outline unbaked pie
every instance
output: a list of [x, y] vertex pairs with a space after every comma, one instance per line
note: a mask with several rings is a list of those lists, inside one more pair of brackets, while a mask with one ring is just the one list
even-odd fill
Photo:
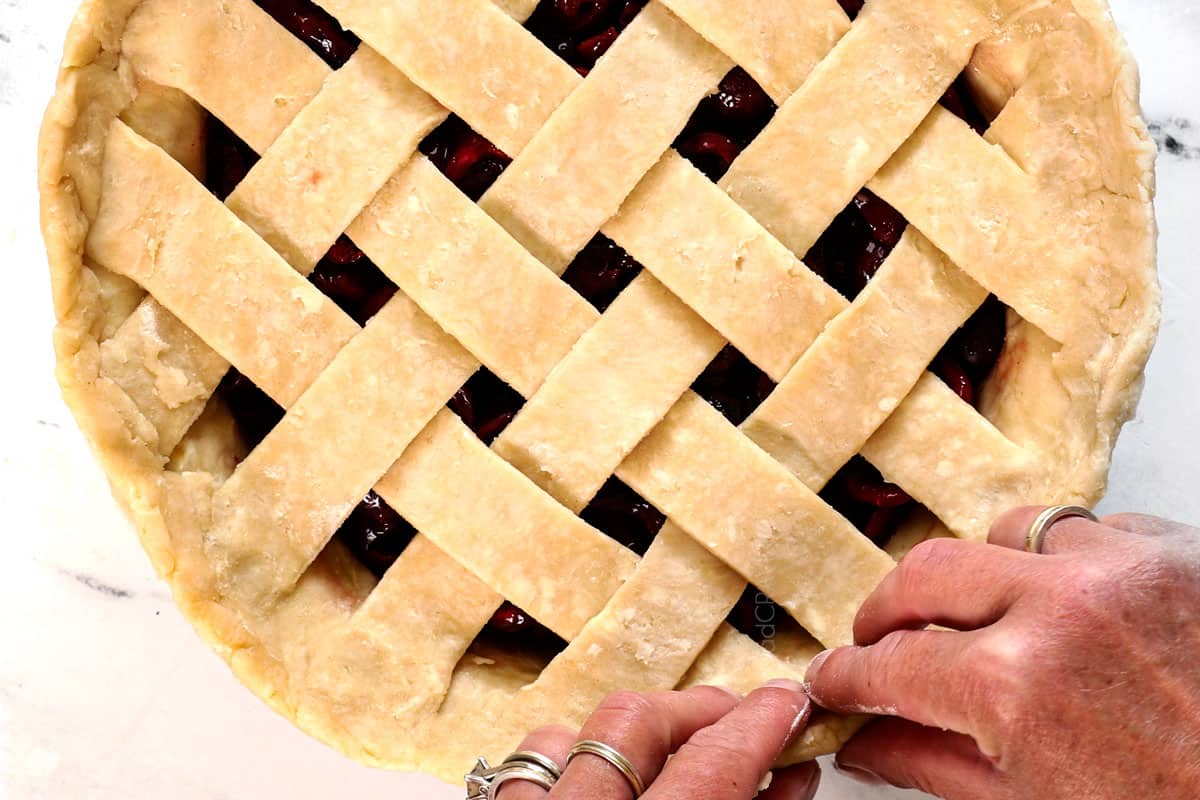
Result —
[[[368, 763], [456, 776], [478, 755], [503, 756], [528, 729], [547, 722], [577, 723], [608, 692], [713, 683], [744, 691], [769, 678], [800, 676], [816, 651], [849, 642], [854, 611], [899, 555], [929, 536], [983, 537], [993, 516], [1021, 502], [1091, 503], [1101, 494], [1116, 433], [1132, 412], [1157, 324], [1151, 143], [1138, 113], [1136, 72], [1100, 0], [649, 0], [95, 0], [77, 16], [41, 137], [40, 188], [57, 315], [56, 344], [62, 390], [182, 610], [250, 688], [306, 730]], [[822, 715], [784, 760], [834, 751], [859, 721]]]

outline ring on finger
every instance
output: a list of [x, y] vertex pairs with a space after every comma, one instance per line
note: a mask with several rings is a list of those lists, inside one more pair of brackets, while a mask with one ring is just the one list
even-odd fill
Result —
[[556, 781], [562, 777], [562, 770], [554, 760], [540, 753], [526, 750], [514, 752], [501, 765], [512, 765], [531, 764], [544, 770]]
[[[495, 797], [503, 784], [516, 779], [532, 783], [546, 790], [551, 790], [561, 776], [561, 771], [553, 761], [541, 755], [527, 751], [521, 751], [510, 756], [497, 767], [491, 767], [485, 758], [479, 758], [473, 771], [465, 776], [468, 792], [466, 800], [488, 800]], [[543, 764], [543, 758], [547, 763]]]
[[1097, 518], [1091, 510], [1081, 506], [1060, 506], [1047, 507], [1032, 522], [1026, 536], [1026, 550], [1031, 553], [1042, 554], [1046, 536], [1054, 524], [1064, 519], [1077, 517], [1087, 519], [1093, 522], [1098, 522]]
[[637, 770], [628, 759], [615, 749], [604, 743], [594, 740], [583, 740], [572, 746], [567, 759], [568, 763], [580, 755], [588, 754], [601, 758], [619, 771], [629, 784], [633, 791], [635, 800], [643, 795], [646, 790], [645, 784]]

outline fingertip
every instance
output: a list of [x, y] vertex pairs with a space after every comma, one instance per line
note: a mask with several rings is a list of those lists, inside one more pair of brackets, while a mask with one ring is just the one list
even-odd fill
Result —
[[820, 786], [821, 772], [819, 765], [814, 760], [774, 771], [770, 785], [759, 796], [759, 800], [813, 800]]
[[781, 690], [787, 693], [794, 714], [787, 733], [784, 745], [793, 741], [806, 726], [811, 716], [813, 705], [811, 698], [802, 683], [793, 679], [774, 679], [765, 683], [759, 691], [768, 690]]
[[721, 692], [736, 702], [740, 702], [743, 698], [743, 696], [737, 692], [727, 687], [714, 685], [703, 687]]
[[805, 693], [812, 697], [814, 696], [813, 688], [820, 675], [821, 669], [833, 651], [832, 649], [828, 649], [819, 653], [813, 658], [808, 667], [802, 685]]
[[761, 689], [773, 689], [782, 690], [788, 693], [797, 710], [798, 718], [798, 724], [806, 720], [811, 710], [811, 699], [803, 684], [793, 679], [777, 679], [766, 682]]
[[839, 761], [835, 761], [834, 765], [837, 772], [854, 781], [869, 786], [880, 786], [886, 784], [884, 780], [868, 769]]
[[794, 692], [798, 694], [804, 694], [804, 688], [801, 683], [792, 679], [776, 679], [765, 682], [764, 687], [779, 688]]
[[699, 702], [708, 704], [719, 710], [724, 709], [725, 714], [735, 708], [744, 699], [738, 693], [724, 686], [709, 686], [693, 686], [683, 689], [683, 693]]
[[[757, 787], [781, 754], [803, 729], [811, 715], [813, 705], [800, 682], [790, 678], [769, 681], [750, 693], [738, 706], [716, 723], [699, 731], [682, 746], [664, 769], [662, 780], [684, 796], [708, 797], [714, 780], [740, 789], [729, 797], [746, 797], [745, 792]], [[793, 795], [766, 795], [794, 800]]]

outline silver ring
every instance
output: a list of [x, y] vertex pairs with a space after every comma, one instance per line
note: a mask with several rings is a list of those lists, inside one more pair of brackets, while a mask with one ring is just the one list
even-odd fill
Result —
[[577, 755], [586, 754], [596, 756], [606, 761], [618, 770], [627, 781], [634, 793], [634, 799], [641, 797], [646, 791], [645, 785], [640, 775], [631, 763], [620, 753], [608, 745], [594, 740], [582, 740], [574, 745], [569, 752], [567, 759], [568, 765]]
[[552, 759], [540, 753], [532, 751], [517, 751], [506, 758], [502, 765], [532, 764], [544, 770], [552, 776], [555, 781], [561, 778], [562, 772], [558, 764]]
[[545, 759], [553, 767], [552, 771], [539, 760], [546, 757], [526, 751], [514, 754], [497, 767], [491, 767], [485, 758], [479, 758], [473, 771], [465, 776], [467, 791], [466, 800], [490, 800], [495, 797], [502, 785], [510, 781], [521, 780], [532, 783], [547, 790], [553, 788], [561, 774], [559, 768], [551, 760]]
[[1046, 536], [1051, 528], [1055, 523], [1064, 519], [1075, 517], [1087, 519], [1093, 522], [1099, 522], [1092, 510], [1079, 506], [1052, 506], [1042, 511], [1031, 524], [1026, 536], [1026, 550], [1031, 553], [1042, 554]]
[[503, 784], [513, 780], [521, 780], [533, 783], [547, 790], [552, 789], [556, 782], [555, 778], [543, 769], [529, 765], [502, 765], [497, 772], [489, 788], [488, 797], [494, 798]]

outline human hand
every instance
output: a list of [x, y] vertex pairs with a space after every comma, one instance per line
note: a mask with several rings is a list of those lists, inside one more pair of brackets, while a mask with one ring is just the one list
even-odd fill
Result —
[[[949, 800], [1012, 800], [1029, 797], [1115, 800], [1148, 795], [1160, 800], [1192, 800], [1200, 796], [1200, 530], [1148, 516], [1116, 515], [1097, 523], [1079, 518], [1062, 519], [1046, 534], [1042, 555], [1025, 552], [1025, 535], [1041, 508], [1010, 511], [993, 526], [989, 545], [939, 538], [915, 548], [862, 606], [854, 627], [857, 647], [841, 648], [813, 661], [805, 681], [816, 703], [832, 710], [887, 715], [862, 730], [839, 754], [838, 765], [859, 779], [921, 789]], [[927, 625], [945, 626], [953, 631], [925, 630]]]
[[[517, 749], [542, 754], [566, 769], [551, 791], [524, 781], [510, 781], [499, 787], [498, 800], [629, 800], [635, 796], [628, 780], [609, 762], [587, 753], [567, 761], [568, 752], [580, 740], [595, 740], [608, 745], [626, 757], [646, 785], [644, 800], [674, 800], [701, 796], [707, 800], [751, 800], [782, 750], [806, 726], [812, 706], [799, 684], [789, 681], [773, 682], [742, 699], [723, 689], [702, 686], [684, 691], [641, 694], [626, 692], [611, 695], [598, 707], [579, 733], [558, 726], [536, 730]], [[756, 796], [764, 800], [813, 800], [819, 780], [819, 771], [814, 762], [775, 772], [770, 787]]]

